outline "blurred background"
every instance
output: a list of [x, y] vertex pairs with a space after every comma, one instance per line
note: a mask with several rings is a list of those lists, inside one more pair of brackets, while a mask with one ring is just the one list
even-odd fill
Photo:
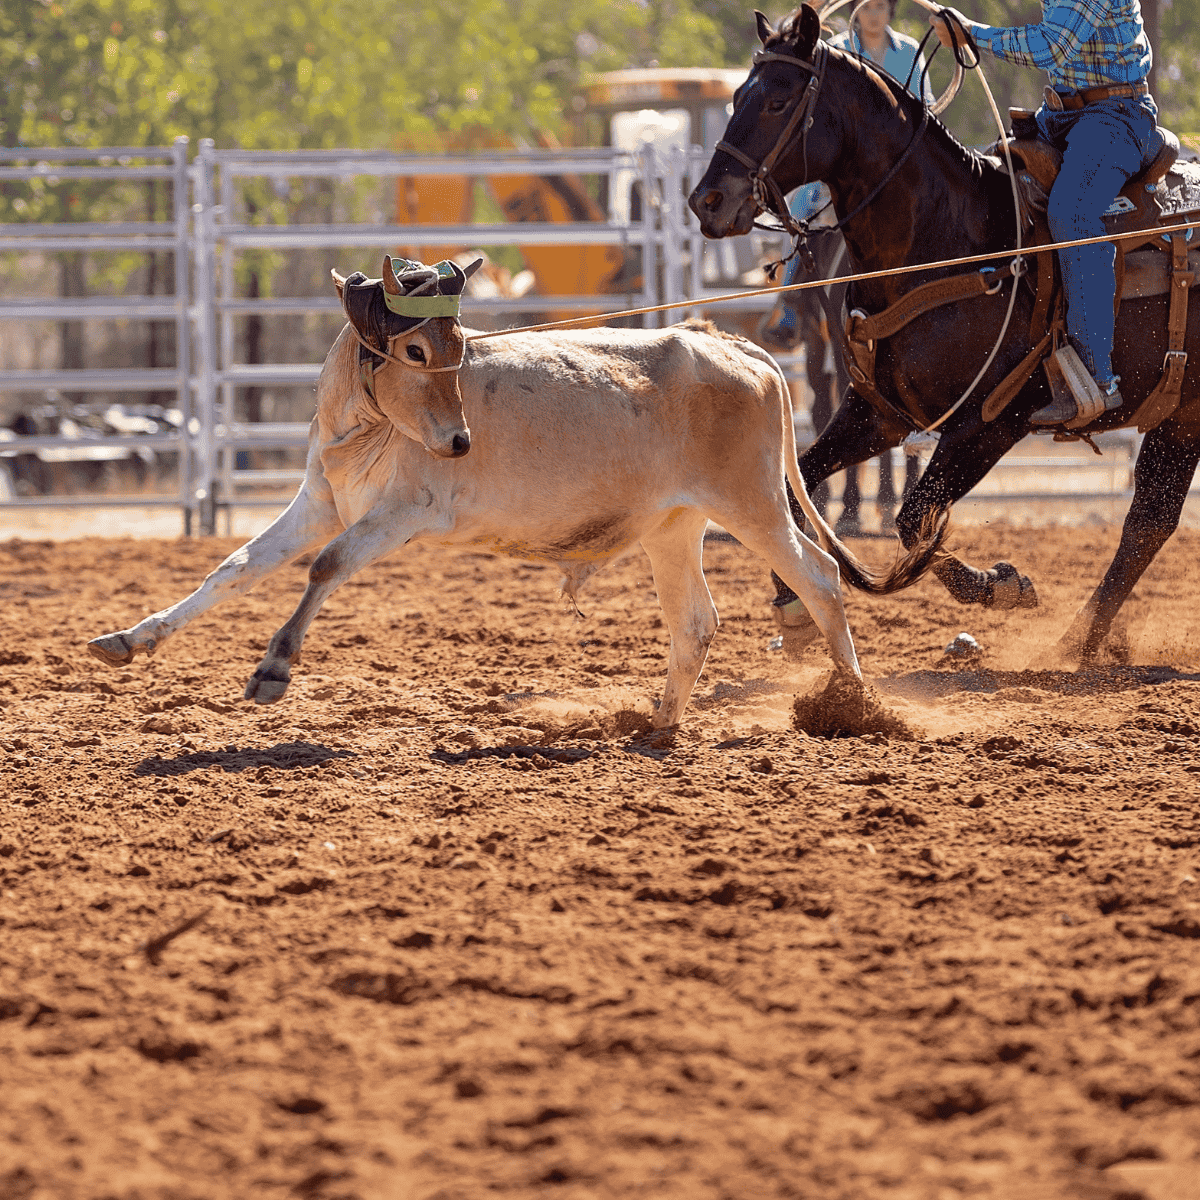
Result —
[[[496, 327], [756, 286], [783, 244], [761, 236], [701, 247], [677, 221], [676, 202], [717, 141], [757, 40], [752, 12], [741, 0], [469, 0], [420, 5], [404, 0], [123, 0], [8, 0], [0, 10], [0, 535], [143, 531], [197, 531], [262, 525], [295, 489], [317, 368], [343, 321], [329, 284], [329, 267], [377, 275], [384, 251], [426, 259], [482, 251], [489, 260], [463, 310], [475, 327]], [[1200, 125], [1200, 0], [1148, 0], [1143, 7], [1155, 49], [1154, 91], [1165, 123], [1187, 140]], [[1067, 518], [1116, 519], [1124, 509], [1132, 441], [1107, 444], [1103, 461], [1054, 449]], [[981, 88], [971, 77], [943, 119], [965, 143], [982, 147], [996, 136]], [[1043, 80], [1037, 72], [985, 62], [998, 105], [1037, 105]], [[979, 0], [968, 15], [1004, 26], [1039, 19], [1037, 3]], [[770, 299], [705, 311], [726, 326], [756, 337]], [[812, 407], [811, 377], [802, 350], [784, 358], [802, 414]], [[924, 12], [901, 0], [892, 26], [919, 39], [928, 29]], [[1056, 504], [1028, 451], [1009, 471], [1038, 471], [1029, 504]], [[930, 79], [939, 94], [951, 75], [945, 53], [934, 57]], [[199, 309], [202, 286], [214, 297], [211, 329]], [[653, 175], [638, 156], [648, 146], [658, 157]]]

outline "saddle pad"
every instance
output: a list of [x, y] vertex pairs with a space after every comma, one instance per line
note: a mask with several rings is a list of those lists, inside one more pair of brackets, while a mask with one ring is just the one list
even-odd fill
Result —
[[[1163, 248], [1143, 248], [1127, 253], [1124, 260], [1124, 275], [1121, 297], [1121, 301], [1167, 294], [1170, 290], [1169, 280], [1171, 256], [1169, 243], [1161, 242], [1157, 244]], [[1197, 282], [1192, 287], [1200, 286], [1200, 248], [1188, 250], [1188, 269], [1197, 273]]]

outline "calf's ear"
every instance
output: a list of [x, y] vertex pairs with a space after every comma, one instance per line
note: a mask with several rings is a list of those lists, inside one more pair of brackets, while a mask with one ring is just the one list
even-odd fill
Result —
[[360, 270], [344, 278], [333, 272], [334, 281], [346, 316], [362, 336], [371, 339], [377, 317], [373, 310], [374, 304], [382, 305], [382, 294], [379, 287], [380, 280], [371, 280]]

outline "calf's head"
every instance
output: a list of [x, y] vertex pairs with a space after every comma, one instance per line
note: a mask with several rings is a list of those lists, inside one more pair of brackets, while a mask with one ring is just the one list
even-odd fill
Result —
[[384, 256], [382, 279], [369, 279], [360, 271], [344, 277], [333, 270], [333, 280], [347, 317], [359, 342], [359, 377], [365, 389], [394, 427], [438, 457], [453, 458], [464, 456], [470, 448], [470, 432], [465, 421], [457, 374], [466, 347], [458, 315], [460, 297], [468, 278], [480, 267], [482, 258], [463, 269], [448, 260], [433, 266]]

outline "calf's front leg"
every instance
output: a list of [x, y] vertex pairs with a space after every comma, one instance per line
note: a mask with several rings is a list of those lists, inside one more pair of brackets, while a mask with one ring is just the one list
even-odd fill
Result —
[[227, 557], [190, 596], [150, 616], [128, 629], [97, 637], [88, 643], [88, 652], [111, 667], [130, 663], [137, 654], [151, 655], [168, 638], [211, 607], [245, 592], [271, 573], [325, 542], [342, 528], [329, 486], [321, 474], [313, 477], [311, 473], [289, 506], [268, 528]]
[[290, 681], [290, 670], [300, 659], [301, 648], [308, 628], [324, 603], [333, 592], [360, 570], [400, 548], [418, 534], [449, 527], [422, 505], [400, 506], [394, 502], [379, 504], [323, 548], [310, 569], [308, 587], [294, 613], [272, 638], [264, 657], [245, 688], [244, 698], [259, 704], [271, 704], [282, 697]]

